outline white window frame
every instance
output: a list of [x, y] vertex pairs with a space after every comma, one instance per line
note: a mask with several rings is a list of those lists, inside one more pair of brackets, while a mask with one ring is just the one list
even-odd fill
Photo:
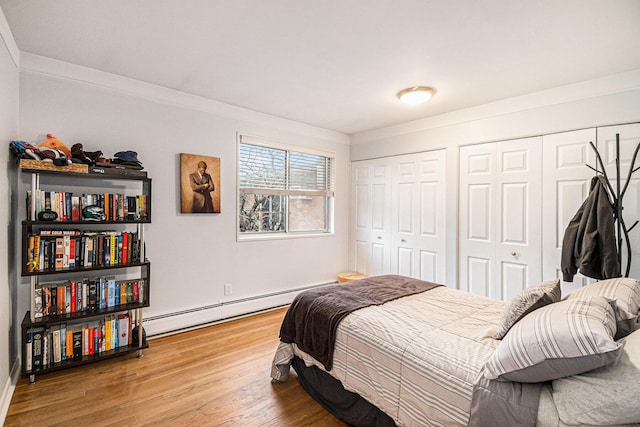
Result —
[[[242, 133], [237, 133], [236, 156], [236, 169], [237, 173], [236, 182], [236, 233], [237, 241], [266, 240], [334, 236], [335, 193], [336, 157], [334, 152], [327, 151], [311, 148], [298, 146]], [[303, 231], [299, 232], [286, 230], [279, 232], [240, 232], [240, 200], [241, 196], [240, 179], [240, 146], [242, 143], [261, 146], [268, 148], [290, 151], [321, 156], [333, 159], [333, 166], [332, 175], [330, 178], [333, 184], [333, 189], [322, 192], [318, 192], [308, 191], [299, 193], [300, 196], [309, 195], [327, 195], [326, 217], [327, 227], [327, 231]], [[285, 223], [288, 223], [288, 205], [285, 211]], [[289, 195], [294, 197], [288, 191], [283, 191]], [[273, 191], [277, 193], [278, 189]]]

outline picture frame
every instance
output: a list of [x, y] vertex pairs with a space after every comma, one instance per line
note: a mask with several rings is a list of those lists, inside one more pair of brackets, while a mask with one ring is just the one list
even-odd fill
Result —
[[220, 167], [221, 163], [220, 158], [202, 155], [184, 153], [180, 153], [180, 199], [181, 213], [188, 214], [216, 214], [221, 212], [220, 198]]

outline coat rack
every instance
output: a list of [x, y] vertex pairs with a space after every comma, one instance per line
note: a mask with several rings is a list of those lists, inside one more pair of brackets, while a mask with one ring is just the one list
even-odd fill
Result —
[[640, 149], [640, 142], [636, 147], [631, 162], [625, 185], [621, 190], [620, 151], [620, 141], [619, 134], [616, 134], [616, 189], [614, 190], [607, 175], [605, 167], [598, 150], [594, 143], [590, 142], [591, 146], [595, 152], [600, 170], [589, 165], [585, 165], [597, 173], [601, 173], [605, 179], [608, 188], [613, 198], [612, 207], [617, 228], [617, 236], [618, 262], [622, 270], [622, 259], [623, 237], [624, 236], [627, 252], [627, 263], [625, 277], [629, 277], [632, 255], [631, 246], [629, 236], [629, 232], [637, 225], [639, 221], [635, 221], [633, 225], [629, 228], [626, 227], [622, 213], [623, 209], [623, 197], [626, 192], [630, 182], [632, 174], [636, 172], [640, 167], [634, 168], [636, 159]]

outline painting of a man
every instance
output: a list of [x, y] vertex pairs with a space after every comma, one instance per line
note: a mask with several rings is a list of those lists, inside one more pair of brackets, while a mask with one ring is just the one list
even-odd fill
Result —
[[193, 155], [184, 153], [180, 155], [181, 159], [181, 213], [220, 213], [220, 208], [219, 203], [220, 199], [219, 194], [219, 180], [220, 158]]
[[214, 208], [213, 201], [211, 195], [215, 188], [211, 175], [206, 172], [207, 168], [207, 163], [203, 161], [199, 161], [197, 165], [197, 171], [191, 174], [190, 175], [190, 185], [193, 192], [192, 213], [214, 213]]

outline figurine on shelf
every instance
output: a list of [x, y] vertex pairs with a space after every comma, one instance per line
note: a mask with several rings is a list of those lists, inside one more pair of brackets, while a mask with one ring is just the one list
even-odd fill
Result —
[[47, 134], [47, 139], [38, 144], [39, 155], [43, 161], [51, 161], [57, 166], [65, 166], [71, 163], [71, 153], [67, 146], [62, 142], [50, 134]]

